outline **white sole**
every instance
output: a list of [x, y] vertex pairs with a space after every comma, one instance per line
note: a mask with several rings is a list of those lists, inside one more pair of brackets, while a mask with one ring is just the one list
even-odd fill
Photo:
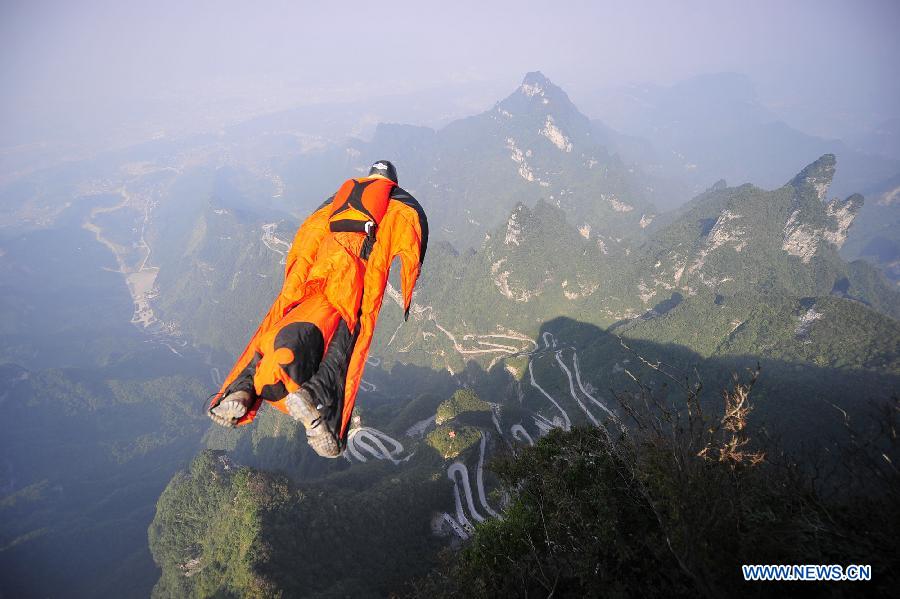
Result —
[[213, 413], [220, 417], [228, 419], [236, 419], [240, 418], [246, 414], [248, 410], [247, 407], [237, 400], [224, 400], [212, 410]]
[[[249, 408], [245, 403], [249, 402], [250, 396], [247, 391], [238, 391], [231, 394], [223, 400], [209, 412], [211, 419], [218, 424], [227, 427], [234, 427], [237, 421], [247, 413]], [[239, 399], [228, 399], [235, 397]]]
[[309, 395], [298, 392], [290, 393], [287, 397], [285, 404], [291, 417], [301, 422], [307, 429], [320, 415], [319, 411], [311, 406]]

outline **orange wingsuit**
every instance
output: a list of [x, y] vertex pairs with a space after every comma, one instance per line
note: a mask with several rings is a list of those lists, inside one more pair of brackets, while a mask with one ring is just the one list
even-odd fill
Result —
[[414, 287], [418, 278], [427, 243], [427, 220], [416, 199], [385, 177], [374, 176], [347, 180], [332, 198], [315, 211], [298, 229], [286, 259], [285, 280], [281, 291], [209, 406], [211, 410], [229, 393], [241, 388], [251, 391], [255, 402], [236, 425], [245, 425], [254, 419], [264, 399], [287, 414], [284, 398], [302, 385], [309, 391], [315, 391], [319, 402], [332, 408], [332, 427], [341, 442], [346, 442], [346, 434], [384, 294], [392, 261], [398, 255], [401, 260], [401, 280], [404, 317], [408, 317]]

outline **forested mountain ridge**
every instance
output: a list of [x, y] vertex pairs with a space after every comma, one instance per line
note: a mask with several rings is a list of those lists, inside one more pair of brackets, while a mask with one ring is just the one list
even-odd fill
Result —
[[[861, 196], [823, 202], [836, 163], [828, 154], [806, 168], [783, 187], [769, 192], [746, 184], [735, 189], [719, 185], [688, 204], [644, 242], [622, 242], [570, 225], [561, 210], [541, 202], [532, 209], [521, 205], [512, 212], [506, 225], [491, 232], [477, 252], [457, 254], [449, 247], [438, 247], [431, 256], [440, 277], [426, 271], [412, 311], [416, 327], [403, 327], [389, 340], [389, 347], [407, 348], [404, 359], [425, 360], [433, 366], [459, 371], [466, 360], [475, 359], [486, 366], [504, 350], [491, 348], [489, 336], [511, 331], [525, 337], [534, 335], [540, 324], [560, 314], [618, 330], [655, 331], [664, 336], [653, 340], [677, 342], [708, 355], [734, 341], [734, 337], [750, 334], [748, 317], [763, 306], [784, 314], [778, 338], [791, 338], [800, 321], [791, 323], [802, 299], [805, 313], [815, 304], [814, 298], [831, 298], [828, 304], [869, 314], [870, 320], [898, 318], [898, 294], [871, 266], [862, 262], [846, 263], [837, 253], [863, 201]], [[847, 330], [847, 335], [874, 334], [876, 326], [867, 333]], [[793, 356], [805, 343], [797, 339], [797, 349], [781, 357]], [[454, 300], [466, 296], [465, 307]]]

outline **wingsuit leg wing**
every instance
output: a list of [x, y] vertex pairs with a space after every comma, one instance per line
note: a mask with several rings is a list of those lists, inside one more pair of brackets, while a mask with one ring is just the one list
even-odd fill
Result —
[[[317, 404], [322, 406], [328, 430], [336, 433], [340, 430], [343, 412], [346, 380], [349, 363], [353, 353], [353, 348], [359, 334], [359, 325], [352, 332], [345, 322], [341, 319], [317, 371], [303, 386]], [[337, 440], [342, 449], [346, 446], [346, 436], [340, 437], [335, 434]]]
[[256, 362], [253, 383], [256, 396], [269, 401], [276, 407], [285, 411], [281, 404], [285, 396], [296, 391], [316, 373], [341, 319], [339, 312], [329, 303], [324, 294], [317, 293], [307, 297], [289, 312], [269, 330], [261, 334], [259, 348], [262, 357]]
[[[218, 392], [214, 395], [208, 409], [213, 410], [229, 393], [241, 388], [249, 389], [253, 386], [249, 384], [255, 370], [252, 363], [262, 357], [259, 347], [262, 336], [284, 317], [285, 313], [302, 299], [309, 272], [322, 239], [328, 234], [328, 219], [330, 215], [331, 199], [309, 217], [298, 230], [286, 259], [285, 278], [282, 289], [224, 381]], [[241, 426], [254, 420], [263, 398], [257, 396], [245, 415], [236, 421], [236, 425]]]

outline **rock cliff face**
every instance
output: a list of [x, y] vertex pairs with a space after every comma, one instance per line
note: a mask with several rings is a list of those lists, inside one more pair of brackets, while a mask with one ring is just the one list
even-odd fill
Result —
[[826, 195], [833, 178], [835, 170], [835, 156], [825, 155], [807, 167], [788, 184], [796, 190], [793, 202], [794, 209], [784, 227], [784, 239], [782, 247], [789, 254], [800, 257], [803, 262], [808, 263], [819, 250], [823, 243], [829, 243], [837, 249], [841, 248], [846, 240], [849, 229], [864, 203], [863, 197], [857, 193], [843, 200], [834, 199], [826, 203]]

